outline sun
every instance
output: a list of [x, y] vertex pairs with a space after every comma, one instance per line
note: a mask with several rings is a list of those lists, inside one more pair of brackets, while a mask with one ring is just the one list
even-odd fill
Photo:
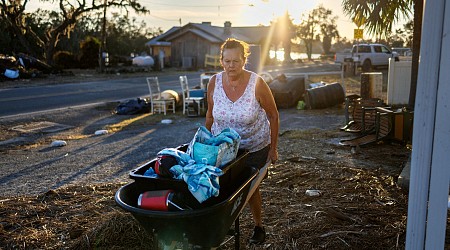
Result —
[[300, 20], [303, 13], [305, 13], [314, 8], [318, 1], [314, 0], [305, 1], [291, 0], [252, 0], [247, 8], [243, 8], [243, 13], [241, 15], [243, 23], [248, 23], [254, 25], [270, 25], [270, 22], [274, 20], [288, 12], [291, 18], [295, 20]]

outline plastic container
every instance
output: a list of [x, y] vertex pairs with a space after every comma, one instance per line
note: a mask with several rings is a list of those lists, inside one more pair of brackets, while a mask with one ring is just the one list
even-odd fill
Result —
[[185, 205], [180, 198], [180, 195], [172, 190], [154, 190], [152, 191], [146, 191], [140, 194], [138, 198], [137, 204], [139, 208], [151, 210], [164, 211], [174, 211], [190, 209], [185, 207]]

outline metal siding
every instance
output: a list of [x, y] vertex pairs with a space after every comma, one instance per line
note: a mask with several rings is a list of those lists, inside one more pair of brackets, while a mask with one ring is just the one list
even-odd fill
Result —
[[[439, 248], [432, 247], [433, 244], [443, 245], [441, 234], [433, 234], [432, 222], [427, 225], [427, 213], [433, 213], [433, 211], [429, 211], [428, 207], [430, 187], [430, 179], [432, 168], [432, 156], [434, 148], [433, 141], [435, 137], [444, 136], [435, 134], [435, 129], [437, 97], [439, 78], [440, 61], [443, 33], [442, 35], [443, 28], [445, 4], [445, 0], [437, 0], [435, 1], [426, 1], [424, 7], [423, 30], [421, 39], [422, 43], [420, 53], [420, 62], [417, 85], [417, 96], [414, 111], [414, 127], [411, 163], [410, 186], [409, 190], [408, 209], [407, 226], [406, 249], [443, 249], [443, 247]], [[438, 192], [448, 192], [448, 186]], [[441, 177], [449, 179], [448, 175]], [[427, 226], [429, 231], [426, 233]], [[449, 66], [447, 61], [446, 66]]]
[[445, 244], [447, 217], [450, 169], [449, 165], [450, 159], [450, 107], [450, 84], [447, 83], [450, 78], [450, 73], [448, 69], [450, 68], [450, 7], [446, 5], [443, 24], [441, 49], [440, 54], [440, 59], [437, 100], [436, 103], [436, 112], [435, 125], [432, 160], [430, 184], [429, 201], [425, 242], [426, 249], [444, 249]]

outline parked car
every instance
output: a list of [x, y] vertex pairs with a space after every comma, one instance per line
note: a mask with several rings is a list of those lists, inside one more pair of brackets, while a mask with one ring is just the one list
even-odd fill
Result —
[[397, 61], [399, 60], [399, 56], [397, 52], [394, 52], [386, 46], [381, 44], [358, 44], [353, 46], [351, 53], [345, 52], [335, 56], [335, 63], [342, 63], [347, 60], [352, 60], [355, 62], [356, 66], [360, 66], [362, 69], [362, 71], [370, 71], [373, 67], [384, 66], [388, 66], [390, 57]]
[[407, 47], [405, 48], [392, 48], [393, 53], [394, 52], [396, 52], [400, 55], [398, 56], [412, 56], [412, 52], [411, 48], [407, 48]]
[[346, 48], [348, 49], [345, 49], [340, 52], [336, 52], [334, 58], [335, 63], [342, 63], [344, 62], [346, 58], [351, 58], [351, 53], [352, 49], [350, 48]]

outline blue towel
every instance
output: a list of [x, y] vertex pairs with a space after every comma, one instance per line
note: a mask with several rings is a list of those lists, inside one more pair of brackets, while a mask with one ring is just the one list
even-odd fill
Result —
[[223, 174], [222, 170], [216, 167], [204, 164], [196, 164], [195, 162], [185, 166], [175, 165], [169, 170], [174, 174], [174, 178], [184, 180], [187, 184], [189, 190], [194, 197], [201, 203], [209, 198], [213, 196], [216, 197], [219, 195], [219, 191], [220, 187], [219, 182], [219, 177]]
[[[171, 148], [167, 148], [160, 151], [157, 155], [167, 155], [174, 156], [178, 163], [178, 165], [171, 166], [170, 170], [174, 175], [174, 179], [179, 179], [185, 181], [189, 190], [192, 194], [200, 203], [213, 196], [217, 197], [219, 194], [220, 185], [219, 184], [219, 178], [223, 173], [221, 169], [210, 165], [202, 164], [198, 164], [191, 158], [189, 154], [179, 150]], [[153, 168], [149, 168], [144, 174], [144, 176], [155, 177], [159, 176], [154, 172]]]

